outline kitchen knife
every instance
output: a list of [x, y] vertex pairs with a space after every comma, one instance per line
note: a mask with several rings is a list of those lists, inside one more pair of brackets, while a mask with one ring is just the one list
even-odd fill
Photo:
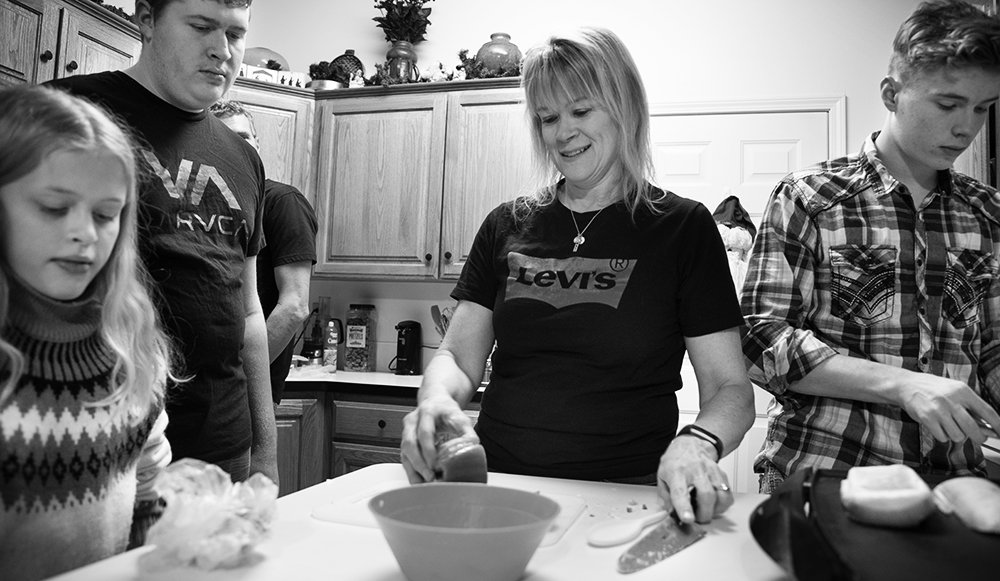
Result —
[[660, 561], [676, 553], [704, 537], [706, 533], [700, 526], [694, 523], [688, 524], [680, 523], [673, 515], [665, 520], [620, 556], [618, 563], [618, 572], [624, 574], [636, 572]]

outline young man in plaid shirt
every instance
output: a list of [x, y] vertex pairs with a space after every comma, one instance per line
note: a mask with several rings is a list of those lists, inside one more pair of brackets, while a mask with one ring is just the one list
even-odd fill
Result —
[[773, 394], [765, 443], [755, 463], [763, 492], [770, 493], [784, 478], [803, 468], [845, 469], [861, 465], [905, 464], [924, 474], [986, 475], [981, 446], [987, 437], [1000, 435], [1000, 196], [994, 188], [951, 170], [954, 160], [970, 145], [1000, 95], [1000, 21], [961, 1], [924, 2], [902, 26], [895, 38], [889, 72], [880, 85], [880, 96], [889, 113], [883, 129], [869, 136], [859, 153], [788, 175], [773, 191], [751, 255], [741, 303], [748, 328], [743, 345], [751, 379]]

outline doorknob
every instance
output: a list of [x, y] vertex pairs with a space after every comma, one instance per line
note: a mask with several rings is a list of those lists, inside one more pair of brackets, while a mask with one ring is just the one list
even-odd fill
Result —
[[430, 262], [432, 259], [433, 258], [431, 254], [429, 253], [424, 256], [426, 262]]
[[53, 53], [49, 50], [45, 50], [40, 56], [40, 60], [43, 62], [48, 62], [53, 59]]
[[78, 63], [74, 60], [72, 61], [71, 61], [67, 64], [66, 68], [69, 72], [73, 72], [79, 68], [79, 67]]
[[450, 261], [452, 257], [452, 253], [450, 252], [446, 252], [445, 251], [444, 256], [445, 259]]

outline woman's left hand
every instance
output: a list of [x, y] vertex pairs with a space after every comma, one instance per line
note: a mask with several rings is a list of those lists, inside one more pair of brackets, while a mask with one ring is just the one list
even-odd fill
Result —
[[694, 522], [707, 523], [727, 510], [735, 501], [726, 475], [719, 466], [715, 458], [716, 452], [712, 445], [695, 437], [679, 436], [673, 440], [661, 458], [658, 470], [658, 491], [666, 511], [676, 510], [679, 519], [686, 523]]

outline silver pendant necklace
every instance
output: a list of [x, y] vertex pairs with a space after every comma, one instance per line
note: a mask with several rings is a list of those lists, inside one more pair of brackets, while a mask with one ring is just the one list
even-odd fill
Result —
[[596, 218], [607, 206], [605, 208], [601, 208], [590, 220], [582, 230], [579, 227], [575, 217], [575, 212], [570, 210], [571, 214], [577, 233], [573, 240], [574, 245], [572, 251], [575, 253], [578, 249], [585, 241], [584, 233], [594, 221]]

